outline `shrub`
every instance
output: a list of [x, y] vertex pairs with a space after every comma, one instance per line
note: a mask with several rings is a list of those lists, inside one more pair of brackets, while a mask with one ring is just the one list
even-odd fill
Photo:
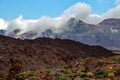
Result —
[[114, 78], [115, 76], [115, 74], [110, 72], [109, 74], [108, 72], [108, 77], [110, 78]]
[[120, 56], [117, 56], [116, 60], [119, 64], [120, 62]]
[[83, 72], [86, 73], [86, 71], [87, 70], [83, 69], [79, 72]]
[[97, 68], [99, 69], [95, 69], [93, 73], [95, 77], [100, 78], [108, 77], [107, 76], [107, 72], [104, 70]]
[[29, 80], [38, 80], [38, 78], [34, 76], [33, 76], [28, 79]]
[[94, 76], [92, 72], [88, 72], [87, 75], [89, 78], [93, 78]]
[[90, 80], [90, 78], [86, 77], [87, 78], [83, 78], [83, 80]]
[[116, 70], [115, 73], [116, 75], [120, 75], [120, 68]]
[[87, 73], [87, 66], [86, 68], [81, 70], [81, 72]]
[[24, 74], [23, 73], [19, 73], [17, 76], [18, 80], [24, 80]]
[[57, 76], [56, 75], [55, 80], [65, 80], [67, 79], [63, 76]]
[[0, 78], [0, 80], [5, 80], [2, 78]]
[[87, 74], [84, 72], [80, 72], [79, 75], [82, 79], [83, 78], [87, 77]]
[[50, 69], [46, 69], [46, 72], [51, 73], [53, 71]]

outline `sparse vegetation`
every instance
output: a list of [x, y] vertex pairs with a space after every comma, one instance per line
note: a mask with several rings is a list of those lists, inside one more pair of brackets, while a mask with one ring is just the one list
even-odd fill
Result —
[[94, 76], [95, 75], [91, 72], [88, 72], [87, 75], [89, 78], [93, 78]]
[[66, 77], [62, 76], [57, 76], [56, 75], [55, 80], [66, 80]]
[[80, 72], [79, 75], [82, 79], [83, 78], [87, 77], [87, 74], [83, 72]]
[[23, 80], [24, 78], [24, 74], [22, 73], [20, 73], [17, 75], [18, 79], [19, 80]]
[[120, 68], [118, 69], [116, 69], [115, 74], [120, 76]]
[[115, 76], [115, 74], [111, 72], [109, 73], [108, 74], [109, 79], [110, 78], [114, 78]]
[[97, 69], [95, 69], [93, 73], [95, 77], [100, 78], [108, 77], [107, 76], [107, 72], [106, 71], [99, 68]]
[[116, 56], [113, 58], [115, 62], [120, 63], [120, 56]]
[[[98, 66], [97, 68], [92, 68], [92, 70], [90, 71], [88, 63], [85, 63], [87, 62], [82, 60], [82, 64], [83, 63], [82, 65], [80, 61], [79, 64], [77, 61], [77, 66], [71, 65], [71, 67], [68, 67], [56, 69], [49, 68], [47, 69], [42, 69], [40, 73], [39, 72], [38, 70], [37, 72], [34, 70], [25, 71], [23, 72], [19, 71], [19, 73], [17, 73], [13, 74], [18, 76], [14, 77], [16, 76], [11, 77], [11, 79], [23, 80], [27, 79], [28, 80], [87, 80], [102, 79], [100, 78], [108, 80], [110, 79], [114, 80], [116, 76], [119, 76], [120, 74], [120, 68], [118, 68], [119, 66], [120, 65], [116, 64], [117, 66], [113, 68], [113, 65], [115, 65], [115, 63], [107, 64], [105, 63], [112, 62], [108, 60], [104, 60], [106, 58], [102, 59], [98, 59], [98, 62], [100, 65], [103, 65], [99, 63], [103, 63], [104, 61], [104, 66], [99, 66], [101, 67]], [[16, 66], [15, 69], [19, 69], [19, 66]], [[0, 78], [0, 80], [5, 80], [7, 79]], [[96, 61], [96, 65], [97, 63], [97, 59], [92, 59]], [[85, 64], [84, 66], [83, 68], [83, 64]], [[107, 68], [107, 69], [104, 68], [108, 67]], [[110, 60], [112, 60], [111, 58]], [[91, 64], [90, 66], [92, 66]]]
[[81, 70], [78, 75], [82, 78], [83, 78], [87, 77], [87, 73], [86, 70]]
[[33, 76], [29, 78], [27, 79], [29, 80], [38, 80], [38, 78], [34, 76]]
[[0, 78], [0, 80], [5, 80], [2, 78]]
[[[120, 58], [118, 55], [114, 56], [112, 56], [113, 54], [109, 51], [101, 47], [93, 47], [92, 48], [89, 46], [77, 43], [73, 41], [66, 40], [65, 42], [61, 40], [57, 39], [47, 39], [47, 41], [45, 37], [45, 43], [42, 39], [37, 39], [33, 41], [31, 39], [30, 41], [26, 40], [25, 41], [25, 42], [20, 40], [18, 43], [17, 40], [10, 39], [9, 41], [6, 37], [5, 41], [3, 42], [7, 42], [8, 46], [1, 44], [2, 46], [0, 49], [0, 80], [109, 80], [111, 79], [116, 80], [120, 80], [119, 75], [120, 77], [120, 65], [119, 60], [120, 62]], [[63, 43], [67, 43], [68, 42], [71, 44], [67, 45], [63, 45]], [[79, 51], [81, 47], [81, 49], [84, 49], [80, 51]], [[76, 50], [71, 50], [74, 48]], [[101, 51], [99, 51], [99, 48], [100, 48]], [[18, 46], [19, 43], [19, 48]], [[102, 55], [100, 56], [97, 55]], [[87, 48], [87, 52], [86, 50]]]

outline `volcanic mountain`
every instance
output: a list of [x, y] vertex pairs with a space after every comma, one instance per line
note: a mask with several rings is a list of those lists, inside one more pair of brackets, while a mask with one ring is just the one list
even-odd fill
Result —
[[[70, 18], [64, 26], [63, 25], [60, 27], [65, 27], [65, 28], [62, 32], [58, 33], [55, 33], [53, 28], [53, 31], [50, 27], [50, 29], [46, 29], [46, 30], [40, 33], [34, 31], [30, 31], [22, 33], [21, 34], [22, 30], [20, 29], [16, 29], [8, 33], [7, 31], [7, 36], [14, 37], [14, 38], [29, 39], [35, 39], [41, 37], [57, 38], [64, 39], [68, 39], [77, 41], [81, 42], [85, 44], [92, 45], [99, 45], [104, 47], [110, 50], [120, 50], [120, 19], [116, 19], [114, 18], [110, 19], [106, 19], [101, 22], [98, 24], [89, 24], [84, 22], [80, 20], [78, 20], [75, 18]], [[0, 34], [3, 34], [4, 36], [5, 30], [3, 33], [3, 31], [1, 32], [0, 30]]]
[[22, 64], [23, 64], [25, 69], [32, 69], [49, 68], [57, 68], [62, 67], [66, 65], [71, 63], [72, 62], [83, 59], [89, 57], [93, 57], [98, 58], [107, 57], [115, 55], [111, 51], [107, 50], [104, 48], [100, 46], [91, 46], [87, 45], [77, 42], [70, 40], [63, 40], [55, 38], [56, 39], [44, 38], [38, 38], [34, 40], [24, 40], [16, 39], [8, 37], [2, 36], [0, 34], [0, 71], [7, 72], [10, 68], [11, 64], [11, 60], [15, 59], [20, 60]]

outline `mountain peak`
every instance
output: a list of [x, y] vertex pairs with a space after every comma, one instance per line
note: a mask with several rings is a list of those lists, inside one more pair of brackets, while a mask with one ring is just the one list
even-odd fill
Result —
[[68, 24], [71, 23], [71, 24], [76, 23], [80, 23], [81, 24], [86, 23], [81, 20], [77, 20], [76, 18], [71, 18], [68, 20]]
[[85, 24], [83, 21], [79, 20], [78, 20], [75, 18], [71, 18], [69, 19], [67, 24], [69, 28], [75, 28], [73, 29], [80, 27], [80, 26]]
[[120, 19], [114, 18], [109, 18], [111, 19], [106, 19], [104, 20], [100, 23], [98, 24], [103, 25], [105, 24], [106, 25], [111, 25], [120, 24]]

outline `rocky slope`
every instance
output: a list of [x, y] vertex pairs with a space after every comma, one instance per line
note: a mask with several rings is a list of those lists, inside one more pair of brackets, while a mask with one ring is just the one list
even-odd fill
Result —
[[0, 36], [0, 72], [8, 72], [8, 71], [10, 68], [11, 64], [11, 60], [14, 59], [20, 60], [22, 64], [23, 64], [25, 69], [32, 69], [49, 68], [57, 68], [62, 67], [75, 61], [80, 60], [84, 58], [91, 57], [99, 58], [113, 56], [114, 54], [110, 51], [109, 51], [104, 48], [100, 46], [90, 46], [77, 42], [69, 40], [54, 39], [46, 38], [40, 38], [33, 40], [23, 40], [10, 38], [8, 37]]

